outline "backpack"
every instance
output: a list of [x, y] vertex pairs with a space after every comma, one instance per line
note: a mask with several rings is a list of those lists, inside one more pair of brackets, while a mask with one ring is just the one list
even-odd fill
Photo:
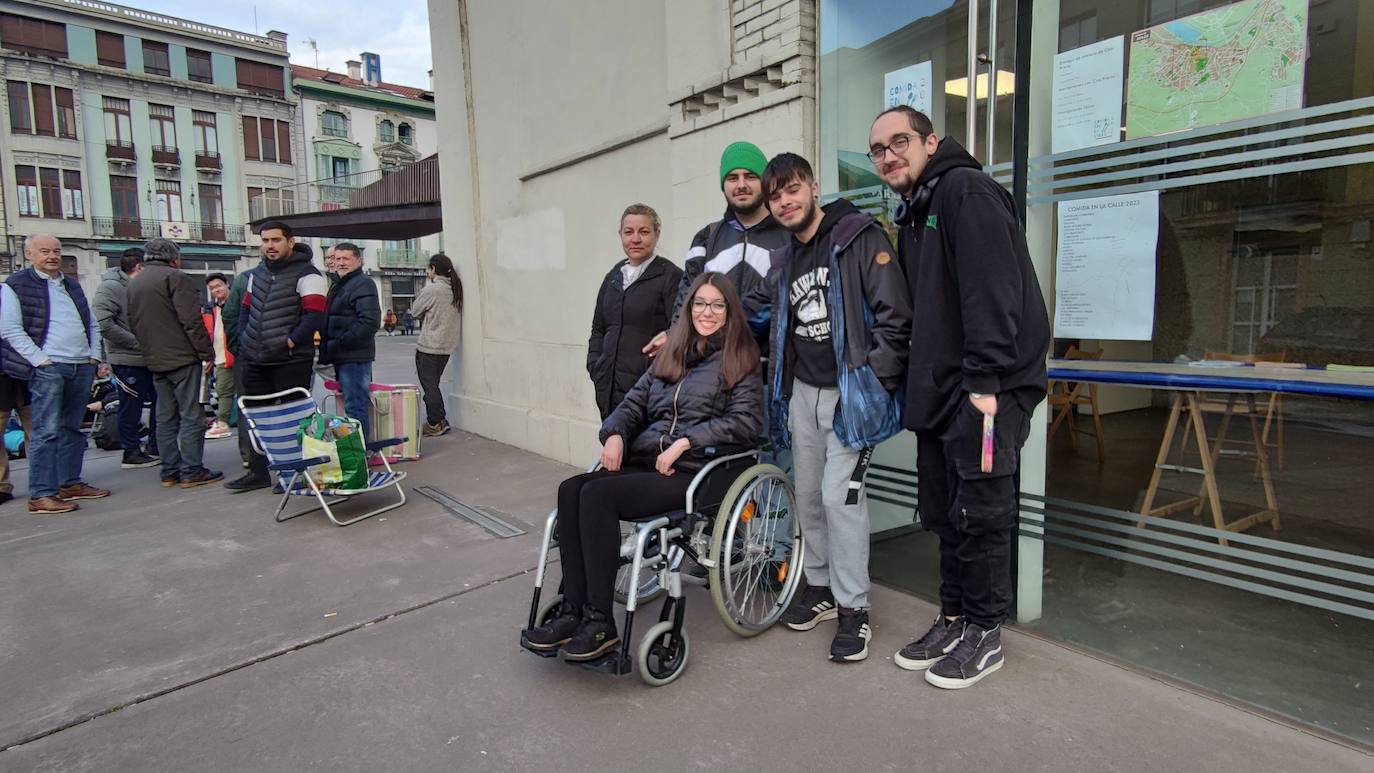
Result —
[[117, 417], [118, 401], [102, 407], [99, 415], [96, 429], [93, 433], [93, 440], [99, 449], [110, 451], [122, 449], [118, 435], [118, 421]]

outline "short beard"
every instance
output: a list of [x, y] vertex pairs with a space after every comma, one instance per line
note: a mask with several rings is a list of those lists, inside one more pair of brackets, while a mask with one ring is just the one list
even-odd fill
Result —
[[757, 214], [760, 209], [764, 207], [765, 201], [762, 191], [760, 192], [749, 206], [742, 208], [735, 206], [730, 196], [726, 195], [727, 208], [734, 214], [738, 216], [751, 216]]
[[806, 230], [813, 222], [818, 215], [818, 208], [814, 198], [808, 200], [805, 206], [802, 219], [795, 225], [785, 225], [788, 231], [795, 233], [800, 233]]

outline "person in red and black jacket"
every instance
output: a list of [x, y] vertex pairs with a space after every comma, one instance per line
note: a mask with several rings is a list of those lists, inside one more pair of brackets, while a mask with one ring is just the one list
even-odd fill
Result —
[[[309, 246], [295, 241], [291, 229], [283, 223], [271, 220], [260, 228], [262, 262], [247, 273], [242, 304], [236, 320], [236, 366], [242, 368], [242, 393], [246, 396], [265, 395], [296, 387], [310, 388], [314, 362], [315, 336], [324, 326], [326, 306], [326, 280], [312, 262], [312, 252]], [[250, 470], [245, 475], [224, 485], [235, 493], [270, 486], [266, 457], [253, 451], [250, 456]]]

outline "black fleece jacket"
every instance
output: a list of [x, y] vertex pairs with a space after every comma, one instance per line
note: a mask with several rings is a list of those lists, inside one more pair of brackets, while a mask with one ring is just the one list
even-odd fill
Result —
[[1045, 303], [1012, 199], [955, 140], [945, 137], [917, 180], [917, 193], [901, 213], [898, 248], [911, 293], [913, 317], [904, 425], [920, 434], [943, 430], [969, 392], [1011, 397], [1028, 413], [1045, 397], [1049, 326]]

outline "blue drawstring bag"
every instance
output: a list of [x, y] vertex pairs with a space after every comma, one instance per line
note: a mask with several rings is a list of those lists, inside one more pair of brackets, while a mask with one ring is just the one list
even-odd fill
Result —
[[[889, 392], [867, 363], [857, 368], [849, 369], [845, 355], [846, 326], [837, 249], [831, 256], [828, 298], [831, 320], [831, 337], [837, 361], [837, 378], [840, 395], [833, 428], [840, 440], [852, 449], [859, 450], [873, 447], [901, 431], [902, 388]], [[862, 288], [864, 339], [871, 341], [874, 318]]]

